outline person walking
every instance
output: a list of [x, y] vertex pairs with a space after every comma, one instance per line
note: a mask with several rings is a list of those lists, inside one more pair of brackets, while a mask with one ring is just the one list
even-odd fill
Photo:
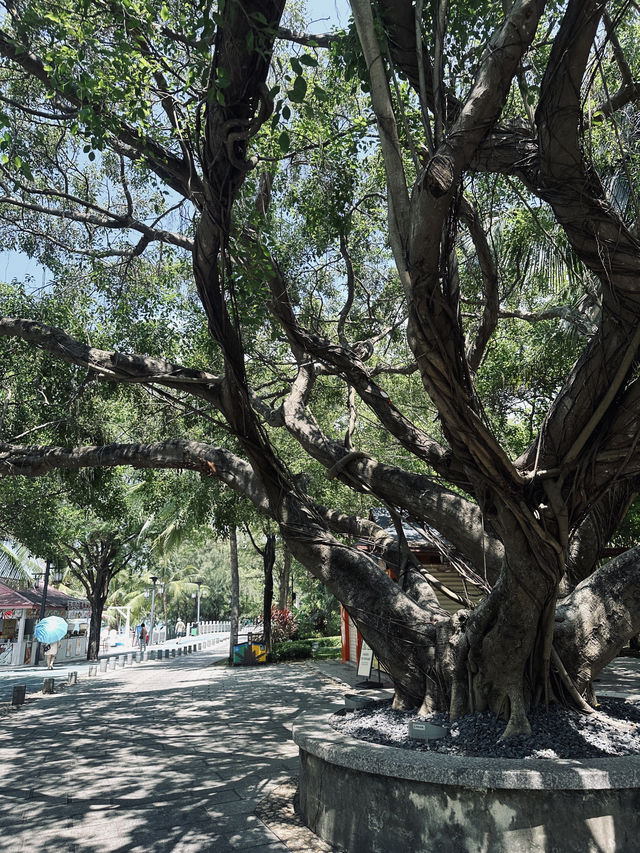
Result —
[[45, 648], [45, 655], [47, 668], [50, 670], [53, 669], [56, 656], [58, 651], [59, 645], [58, 641], [48, 644]]
[[141, 653], [142, 653], [146, 650], [148, 633], [147, 629], [144, 622], [141, 622], [140, 628], [138, 636], [138, 640]]
[[175, 629], [175, 634], [177, 640], [185, 636], [186, 627], [184, 622], [182, 620], [180, 616], [176, 622]]

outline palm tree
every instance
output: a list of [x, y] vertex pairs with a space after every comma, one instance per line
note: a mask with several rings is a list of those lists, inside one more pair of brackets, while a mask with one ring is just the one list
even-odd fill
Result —
[[25, 546], [16, 542], [0, 542], [0, 578], [15, 581], [30, 583], [33, 581], [34, 575], [41, 573], [42, 569], [40, 565]]

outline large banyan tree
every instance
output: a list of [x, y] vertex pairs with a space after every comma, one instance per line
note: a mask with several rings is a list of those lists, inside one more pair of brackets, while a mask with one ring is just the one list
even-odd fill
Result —
[[[640, 629], [640, 554], [633, 549], [605, 563], [600, 555], [623, 521], [639, 487], [640, 439], [640, 262], [637, 143], [640, 98], [637, 5], [628, 1], [352, 0], [349, 30], [308, 36], [298, 10], [282, 0], [118, 0], [6, 1], [0, 34], [2, 143], [1, 210], [4, 245], [21, 248], [55, 269], [58, 284], [75, 255], [75, 277], [116, 276], [122, 296], [144, 262], [150, 294], [156, 270], [187, 257], [212, 346], [209, 364], [185, 365], [161, 352], [97, 349], [90, 339], [30, 317], [3, 317], [0, 334], [74, 365], [88, 392], [100, 381], [157, 388], [201, 416], [197, 435], [74, 447], [31, 443], [49, 434], [45, 425], [22, 429], [30, 445], [18, 445], [4, 426], [0, 470], [4, 476], [36, 476], [93, 465], [190, 469], [238, 491], [274, 521], [291, 553], [341, 601], [393, 677], [396, 708], [448, 709], [452, 715], [488, 708], [508, 719], [506, 736], [528, 731], [527, 709], [554, 698], [589, 711], [592, 679]], [[488, 593], [477, 606], [448, 615], [402, 537], [402, 518], [436, 527], [461, 553]], [[398, 527], [394, 537], [369, 520], [367, 507], [385, 506]], [[392, 579], [359, 543], [365, 541], [395, 570]], [[535, 339], [539, 361], [522, 370]], [[174, 322], [173, 333], [187, 335], [189, 326]]]

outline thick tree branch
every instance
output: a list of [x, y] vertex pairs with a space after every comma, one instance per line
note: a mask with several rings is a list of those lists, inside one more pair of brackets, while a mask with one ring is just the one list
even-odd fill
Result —
[[213, 476], [248, 499], [264, 512], [269, 512], [269, 505], [265, 493], [250, 466], [243, 460], [226, 450], [199, 442], [175, 439], [169, 441], [150, 444], [116, 444], [73, 448], [51, 447], [35, 447], [0, 444], [0, 476], [42, 476], [56, 470], [73, 471], [88, 467], [102, 467], [127, 466], [140, 469], [147, 468], [189, 470], [197, 472], [206, 477]]
[[467, 347], [467, 357], [470, 370], [475, 372], [481, 363], [486, 347], [497, 325], [499, 312], [498, 272], [491, 248], [477, 210], [468, 202], [464, 198], [461, 207], [461, 217], [467, 226], [476, 251], [476, 257], [481, 270], [485, 303], [482, 316], [473, 340]]
[[513, 76], [534, 36], [544, 5], [540, 0], [526, 1], [513, 6], [492, 41], [491, 46], [480, 65], [475, 82], [463, 107], [449, 134], [427, 165], [412, 198], [412, 228], [409, 264], [411, 279], [409, 341], [420, 369], [424, 385], [440, 412], [447, 437], [456, 456], [506, 495], [519, 486], [518, 473], [486, 425], [469, 374], [455, 298], [448, 273], [451, 245], [447, 221], [463, 169], [467, 167], [488, 130], [495, 124], [506, 99]]
[[283, 27], [279, 27], [277, 33], [279, 39], [296, 43], [309, 47], [316, 48], [328, 48], [341, 40], [343, 36], [337, 33], [326, 33], [310, 34]]
[[177, 365], [160, 358], [97, 349], [73, 338], [61, 330], [36, 321], [3, 317], [0, 321], [0, 336], [17, 337], [35, 347], [48, 351], [67, 362], [86, 368], [96, 374], [98, 378], [109, 381], [132, 383], [153, 383], [183, 390], [207, 400], [215, 405], [219, 406], [223, 380], [213, 374]]
[[[434, 112], [434, 97], [433, 70], [430, 57], [427, 50], [423, 49], [421, 60], [417, 53], [415, 11], [410, 0], [376, 0], [386, 27], [390, 52], [394, 62], [403, 72], [416, 92], [422, 94], [420, 66], [424, 69], [425, 86], [424, 91], [429, 109]], [[456, 96], [447, 90], [446, 95], [447, 113], [452, 119], [458, 114], [461, 105]]]
[[582, 113], [580, 91], [586, 65], [605, 3], [594, 0], [585, 3], [571, 0], [554, 45], [543, 82], [537, 115], [541, 165], [540, 192], [549, 202], [577, 254], [602, 282], [603, 311], [599, 332], [590, 341], [555, 400], [548, 414], [540, 438], [518, 463], [528, 467], [551, 468], [574, 465], [581, 450], [590, 444], [593, 435], [623, 388], [637, 357], [640, 335], [637, 318], [640, 311], [640, 256], [638, 245], [607, 201], [600, 183], [585, 162], [580, 136]]
[[[354, 388], [363, 401], [371, 408], [382, 425], [406, 448], [432, 466], [439, 473], [453, 481], [457, 480], [455, 472], [451, 468], [451, 458], [444, 447], [418, 428], [402, 415], [388, 395], [372, 378], [364, 363], [353, 350], [333, 343], [301, 328], [295, 317], [282, 276], [276, 275], [269, 280], [272, 297], [271, 306], [275, 315], [280, 322], [289, 340], [298, 352], [307, 352], [315, 359], [339, 371]], [[459, 472], [459, 482], [469, 484], [463, 472]]]
[[389, 85], [371, 7], [369, 0], [352, 0], [351, 7], [368, 71], [370, 76], [372, 105], [376, 116], [387, 180], [389, 212], [388, 216], [390, 240], [400, 278], [404, 288], [408, 293], [409, 281], [406, 272], [406, 262], [410, 224], [409, 211], [409, 197], [403, 161], [403, 153], [399, 138]]
[[605, 564], [584, 581], [568, 596], [559, 603], [555, 618], [554, 644], [563, 663], [579, 691], [583, 693], [589, 691], [592, 680], [618, 653], [629, 638], [640, 632], [640, 548], [634, 548]]

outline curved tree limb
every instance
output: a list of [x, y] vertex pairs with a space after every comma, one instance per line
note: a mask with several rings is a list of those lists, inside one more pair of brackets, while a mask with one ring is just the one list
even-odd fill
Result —
[[640, 548], [634, 548], [605, 564], [575, 588], [571, 594], [559, 602], [555, 616], [554, 646], [578, 690], [583, 694], [589, 689], [592, 681], [597, 675], [616, 655], [629, 638], [640, 632]]
[[174, 364], [164, 359], [97, 349], [75, 339], [60, 329], [35, 321], [5, 317], [0, 317], [0, 336], [18, 338], [40, 349], [47, 350], [63, 360], [87, 368], [103, 380], [132, 383], [154, 383], [185, 390], [218, 406], [224, 380], [212, 374]]
[[554, 45], [543, 83], [537, 115], [540, 153], [540, 195], [549, 202], [577, 254], [602, 282], [603, 311], [599, 331], [590, 341], [549, 410], [540, 438], [519, 461], [520, 466], [547, 468], [573, 464], [579, 449], [590, 443], [594, 433], [611, 408], [629, 375], [640, 344], [638, 332], [640, 263], [638, 244], [606, 200], [602, 186], [585, 162], [579, 132], [582, 116], [580, 93], [585, 68], [605, 3], [594, 0], [584, 3], [571, 0]]

